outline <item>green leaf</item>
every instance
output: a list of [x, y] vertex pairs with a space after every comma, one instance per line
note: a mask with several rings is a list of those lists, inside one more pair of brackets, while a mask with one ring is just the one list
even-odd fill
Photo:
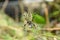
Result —
[[37, 14], [33, 14], [33, 22], [35, 22], [39, 24], [41, 23], [44, 24], [45, 23], [45, 19], [41, 16]]

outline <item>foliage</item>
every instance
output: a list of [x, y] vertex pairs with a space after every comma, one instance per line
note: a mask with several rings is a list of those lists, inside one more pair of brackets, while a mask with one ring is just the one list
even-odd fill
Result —
[[41, 16], [37, 14], [33, 14], [33, 22], [35, 22], [39, 24], [44, 24], [45, 23], [45, 19]]
[[[37, 40], [44, 39], [45, 40], [46, 38], [53, 37], [54, 38], [55, 37], [60, 40], [60, 36], [53, 35], [51, 32], [47, 32], [42, 30], [43, 27], [46, 22], [44, 18], [42, 16], [38, 15], [39, 13], [40, 12], [32, 13], [33, 18], [33, 22], [37, 24], [38, 25], [35, 29], [35, 27], [29, 28], [29, 30], [27, 30], [28, 28], [27, 26], [25, 31], [23, 25], [23, 23], [18, 23], [14, 22], [14, 20], [9, 17], [10, 16], [5, 15], [3, 11], [0, 10], [0, 39], [5, 40]], [[55, 16], [53, 17], [57, 17], [60, 13], [59, 14], [60, 11], [54, 11], [54, 12], [50, 14], [50, 17]], [[59, 21], [60, 19], [60, 15], [58, 19]], [[45, 32], [46, 33], [41, 33], [43, 32]], [[43, 38], [46, 37], [45, 39]], [[42, 25], [41, 26], [41, 24], [42, 24]], [[22, 25], [22, 26], [21, 27], [21, 25]], [[41, 31], [42, 31], [42, 32], [41, 32]]]

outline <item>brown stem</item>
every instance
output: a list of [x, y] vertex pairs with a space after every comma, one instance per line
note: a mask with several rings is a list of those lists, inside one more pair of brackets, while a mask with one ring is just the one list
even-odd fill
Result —
[[[49, 19], [48, 13], [48, 9], [49, 8], [45, 7], [45, 13], [46, 21], [46, 25], [48, 25], [47, 27], [49, 27]], [[45, 5], [46, 5], [46, 4], [45, 3]]]
[[48, 12], [48, 8], [45, 8], [45, 12], [46, 20], [46, 24], [49, 24]]
[[9, 0], [5, 0], [4, 5], [3, 3], [2, 10], [4, 11], [7, 5]]

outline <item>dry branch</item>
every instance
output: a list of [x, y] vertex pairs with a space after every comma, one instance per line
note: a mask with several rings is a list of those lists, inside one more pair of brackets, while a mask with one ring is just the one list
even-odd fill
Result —
[[56, 28], [43, 28], [42, 30], [52, 31], [55, 30], [60, 30], [60, 28], [56, 27], [58, 28], [54, 27]]

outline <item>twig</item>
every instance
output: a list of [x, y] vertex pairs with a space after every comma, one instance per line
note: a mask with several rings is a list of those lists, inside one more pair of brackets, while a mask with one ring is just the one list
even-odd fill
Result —
[[56, 30], [60, 30], [60, 28], [56, 27], [58, 28], [54, 27], [56, 28], [42, 28], [42, 30], [46, 30], [49, 31], [47, 30], [51, 31]]

